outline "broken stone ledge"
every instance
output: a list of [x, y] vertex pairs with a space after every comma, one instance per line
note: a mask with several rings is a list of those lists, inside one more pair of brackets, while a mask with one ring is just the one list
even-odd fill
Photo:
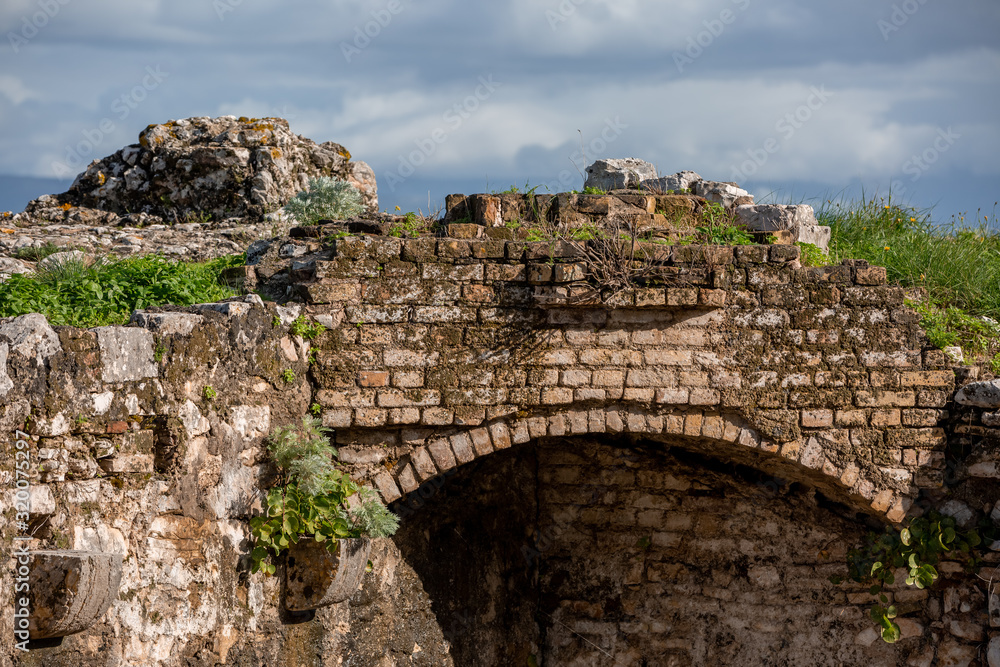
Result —
[[29, 629], [31, 639], [42, 639], [68, 636], [85, 630], [95, 624], [104, 614], [118, 595], [122, 574], [122, 554], [68, 550], [42, 550], [32, 552], [28, 594], [30, 614]]
[[284, 606], [291, 611], [305, 611], [332, 605], [350, 599], [359, 588], [366, 569], [371, 549], [371, 540], [367, 538], [346, 538], [338, 540], [337, 553], [331, 553], [324, 544], [311, 539], [302, 539], [289, 550], [286, 569], [286, 588]]

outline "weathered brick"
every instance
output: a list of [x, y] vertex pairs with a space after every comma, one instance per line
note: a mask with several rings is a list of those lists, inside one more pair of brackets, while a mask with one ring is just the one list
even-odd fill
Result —
[[890, 409], [888, 410], [873, 410], [870, 415], [871, 425], [875, 427], [898, 426], [901, 422], [901, 412], [897, 409]]
[[397, 482], [404, 493], [410, 493], [416, 490], [419, 486], [412, 464], [408, 463], [397, 473]]
[[691, 351], [679, 350], [670, 350], [659, 349], [655, 350], [647, 350], [643, 353], [646, 364], [653, 365], [678, 366], [685, 366], [693, 364], [693, 354]]
[[323, 411], [322, 416], [322, 420], [323, 426], [330, 428], [347, 428], [351, 426], [353, 421], [353, 410], [350, 408], [334, 408]]
[[821, 428], [833, 426], [834, 415], [832, 410], [820, 409], [815, 409], [811, 410], [801, 410], [801, 426], [809, 428]]
[[354, 411], [354, 425], [357, 427], [370, 428], [383, 425], [387, 422], [388, 416], [387, 410], [374, 408], [356, 408]]
[[616, 370], [598, 370], [593, 372], [590, 382], [594, 387], [618, 387], [623, 386], [625, 378], [625, 372]]
[[410, 315], [410, 306], [383, 306], [361, 305], [345, 307], [345, 320], [351, 323], [368, 323], [383, 324], [408, 322]]
[[541, 394], [541, 402], [545, 405], [568, 404], [573, 403], [573, 389], [565, 387], [551, 387], [542, 389]]
[[451, 436], [449, 440], [452, 450], [458, 463], [463, 464], [472, 461], [476, 455], [473, 447], [473, 443], [468, 433], [463, 432]]
[[423, 280], [437, 280], [449, 282], [474, 281], [483, 281], [485, 274], [484, 264], [479, 263], [473, 264], [457, 265], [449, 264], [423, 264], [421, 276]]
[[471, 246], [470, 241], [462, 240], [442, 239], [437, 242], [436, 252], [438, 256], [448, 258], [462, 258], [471, 257]]
[[376, 399], [379, 407], [395, 408], [400, 407], [426, 407], [440, 405], [441, 397], [439, 390], [429, 389], [415, 389], [407, 390], [383, 389], [378, 391]]
[[421, 423], [430, 426], [439, 426], [452, 424], [454, 419], [454, 414], [451, 409], [436, 407], [432, 407], [422, 409], [421, 416]]
[[418, 306], [413, 309], [413, 321], [421, 323], [441, 323], [474, 322], [477, 320], [477, 312], [475, 308], [452, 306]]
[[679, 388], [677, 389], [657, 389], [655, 396], [655, 402], [663, 404], [687, 404], [690, 396], [690, 390], [686, 388]]
[[868, 416], [866, 411], [862, 410], [837, 410], [835, 416], [835, 421], [837, 426], [865, 426], [868, 422]]
[[953, 388], [955, 381], [955, 376], [954, 372], [950, 370], [944, 371], [913, 371], [901, 373], [900, 380], [903, 387], [936, 387]]
[[711, 308], [720, 308], [726, 306], [727, 292], [722, 289], [712, 289], [700, 288], [698, 292], [698, 305]]
[[886, 268], [882, 267], [857, 267], [855, 270], [855, 283], [858, 285], [872, 286], [877, 285], [885, 285], [887, 281], [887, 275]]
[[574, 401], [578, 402], [589, 401], [603, 401], [607, 399], [607, 391], [603, 389], [599, 389], [584, 387], [579, 387], [574, 390]]
[[417, 477], [422, 483], [438, 475], [438, 470], [435, 465], [427, 448], [425, 447], [419, 447], [410, 453], [410, 459]]
[[401, 425], [418, 424], [420, 421], [420, 410], [417, 408], [393, 408], [388, 410], [388, 423], [392, 425]]
[[416, 351], [404, 349], [389, 349], [384, 352], [384, 365], [391, 367], [405, 367], [409, 366], [418, 367], [422, 367], [431, 366], [436, 364], [440, 356], [438, 352], [430, 352]]
[[912, 391], [891, 391], [877, 390], [872, 392], [868, 391], [859, 391], [855, 393], [855, 402], [858, 407], [913, 407], [916, 403], [916, 394]]
[[903, 426], [937, 426], [940, 422], [948, 417], [948, 413], [941, 410], [903, 410]]
[[718, 405], [721, 401], [721, 396], [719, 391], [715, 389], [703, 388], [694, 388], [690, 390], [689, 403], [695, 406], [705, 406]]
[[666, 288], [666, 304], [669, 306], [695, 306], [698, 302], [698, 288]]
[[673, 387], [677, 385], [677, 377], [675, 371], [669, 370], [660, 370], [648, 369], [631, 369], [627, 372], [626, 383], [626, 387]]
[[388, 504], [400, 498], [402, 494], [391, 475], [386, 470], [379, 470], [374, 477], [374, 483], [380, 494], [384, 503]]

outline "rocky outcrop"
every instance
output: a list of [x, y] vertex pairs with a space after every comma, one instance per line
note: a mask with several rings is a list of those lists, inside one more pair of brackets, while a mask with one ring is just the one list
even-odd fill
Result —
[[[151, 125], [139, 134], [139, 143], [130, 145], [103, 159], [92, 162], [65, 194], [40, 198], [30, 203], [17, 222], [70, 221], [94, 225], [114, 225], [118, 216], [152, 215], [161, 218], [145, 224], [217, 220], [238, 217], [255, 221], [283, 206], [295, 193], [306, 188], [310, 177], [329, 176], [348, 181], [360, 190], [370, 212], [377, 209], [375, 174], [365, 162], [352, 162], [349, 150], [334, 142], [318, 143], [292, 133], [286, 120], [278, 118], [251, 119], [225, 116], [217, 118], [197, 117]], [[77, 207], [90, 210], [74, 211]]]

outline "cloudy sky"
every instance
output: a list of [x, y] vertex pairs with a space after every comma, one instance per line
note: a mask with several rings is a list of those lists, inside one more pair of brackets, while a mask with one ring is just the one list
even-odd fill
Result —
[[[1000, 7], [996, 0], [844, 0], [806, 3], [787, 0], [495, 0], [491, 2], [388, 0], [4, 0], [0, 10], [0, 175], [70, 179], [86, 163], [133, 142], [146, 124], [199, 115], [283, 116], [295, 132], [319, 141], [336, 140], [376, 170], [381, 208], [424, 209], [438, 207], [447, 193], [497, 190], [527, 183], [556, 191], [581, 187], [585, 164], [602, 157], [639, 157], [654, 163], [663, 175], [690, 168], [708, 179], [738, 181], [761, 199], [819, 202], [837, 195], [893, 191], [920, 208], [935, 205], [935, 218], [980, 208], [991, 214], [1000, 192]], [[63, 190], [69, 181], [1, 178], [0, 209], [20, 210], [30, 195]]]

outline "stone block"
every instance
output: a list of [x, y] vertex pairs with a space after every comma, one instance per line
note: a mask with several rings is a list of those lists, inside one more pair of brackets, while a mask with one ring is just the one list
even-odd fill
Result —
[[370, 538], [348, 538], [338, 540], [336, 549], [331, 552], [326, 544], [310, 539], [303, 539], [290, 547], [287, 559], [284, 607], [291, 611], [303, 611], [321, 608], [349, 600], [360, 588], [366, 569], [371, 549]]
[[1000, 379], [996, 380], [970, 383], [962, 387], [955, 396], [955, 401], [962, 405], [978, 407], [993, 410], [1000, 408]]
[[621, 189], [637, 188], [643, 181], [648, 181], [656, 178], [656, 169], [651, 163], [635, 158], [625, 158], [621, 159], [605, 159], [597, 160], [585, 169], [587, 176], [584, 187], [591, 187], [606, 191]]
[[102, 381], [107, 382], [122, 382], [135, 381], [158, 376], [158, 370], [154, 358], [154, 342], [152, 333], [145, 329], [108, 326], [93, 329], [97, 336], [101, 352]]
[[29, 630], [32, 639], [64, 637], [90, 628], [101, 618], [118, 596], [122, 573], [122, 554], [64, 550], [40, 550], [31, 552], [31, 561], [27, 595], [30, 609]]
[[189, 335], [197, 325], [201, 324], [205, 319], [202, 315], [187, 313], [148, 313], [141, 311], [134, 311], [128, 325], [141, 327], [162, 335]]

